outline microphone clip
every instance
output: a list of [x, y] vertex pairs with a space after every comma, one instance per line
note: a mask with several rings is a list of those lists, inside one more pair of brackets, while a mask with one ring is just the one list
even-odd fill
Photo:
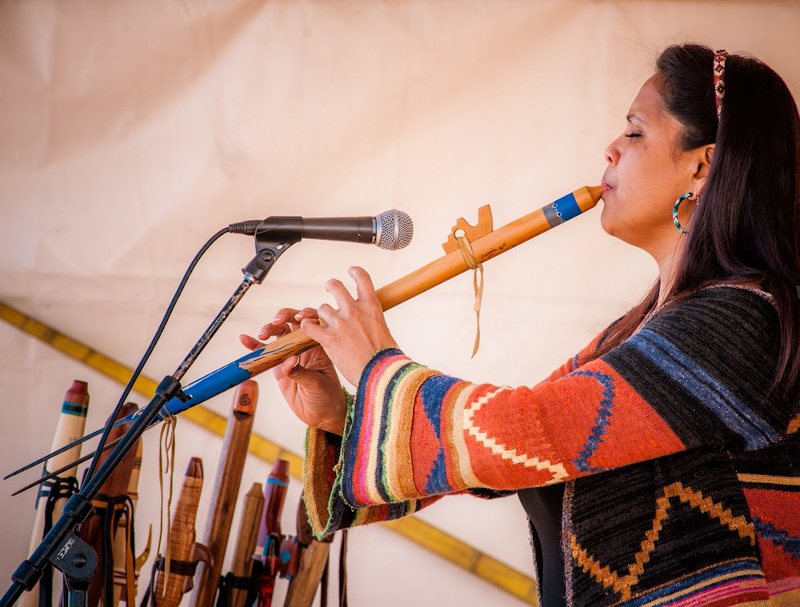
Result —
[[255, 230], [254, 239], [256, 255], [242, 270], [248, 280], [252, 283], [261, 284], [277, 260], [289, 247], [302, 239], [302, 229], [301, 220], [298, 216], [297, 230], [290, 226], [285, 230], [269, 230], [265, 231]]

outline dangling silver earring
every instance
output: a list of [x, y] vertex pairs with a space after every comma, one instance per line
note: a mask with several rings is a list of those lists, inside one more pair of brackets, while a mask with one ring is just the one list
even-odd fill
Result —
[[676, 201], [673, 207], [672, 212], [672, 216], [673, 222], [676, 227], [681, 234], [688, 236], [688, 231], [685, 230], [680, 223], [678, 217], [678, 210], [681, 203], [686, 199], [692, 196], [694, 194], [691, 192], [687, 192], [679, 197]]

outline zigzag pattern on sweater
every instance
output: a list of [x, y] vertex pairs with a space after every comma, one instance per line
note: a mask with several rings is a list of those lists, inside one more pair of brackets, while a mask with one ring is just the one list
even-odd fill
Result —
[[679, 481], [663, 488], [663, 495], [656, 500], [657, 506], [651, 529], [647, 531], [641, 543], [641, 550], [634, 555], [634, 562], [628, 565], [628, 575], [621, 576], [614, 572], [607, 566], [601, 566], [599, 561], [585, 550], [576, 539], [574, 533], [570, 535], [569, 542], [573, 557], [579, 566], [605, 588], [611, 588], [621, 595], [622, 600], [629, 600], [632, 595], [632, 587], [637, 584], [657, 544], [664, 521], [668, 519], [672, 497], [688, 504], [706, 514], [743, 538], [747, 538], [755, 546], [755, 533], [753, 524], [747, 522], [743, 516], [733, 516], [730, 510], [688, 487], [684, 487]]

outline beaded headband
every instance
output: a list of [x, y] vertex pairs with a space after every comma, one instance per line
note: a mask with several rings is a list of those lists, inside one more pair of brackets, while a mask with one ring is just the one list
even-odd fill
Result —
[[721, 114], [722, 104], [725, 92], [724, 74], [726, 62], [728, 54], [726, 50], [721, 49], [716, 51], [713, 60], [713, 79], [715, 95], [717, 116], [719, 120]]

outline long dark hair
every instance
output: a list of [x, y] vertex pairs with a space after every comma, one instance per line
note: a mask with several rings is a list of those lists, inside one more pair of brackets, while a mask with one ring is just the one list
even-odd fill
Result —
[[[722, 283], [758, 284], [774, 297], [780, 324], [780, 350], [775, 385], [782, 379], [790, 386], [800, 375], [800, 189], [800, 120], [794, 99], [782, 79], [771, 69], [757, 59], [733, 54], [728, 56], [724, 74], [725, 92], [720, 119], [717, 119], [712, 67], [714, 52], [706, 46], [688, 44], [672, 46], [663, 51], [656, 63], [657, 84], [666, 108], [684, 127], [678, 144], [684, 151], [716, 143], [707, 179], [691, 222], [690, 232], [668, 300], [672, 306], [705, 286]], [[612, 327], [593, 356], [599, 356], [627, 339], [654, 308], [659, 297], [660, 284], [656, 283], [643, 300]]]

